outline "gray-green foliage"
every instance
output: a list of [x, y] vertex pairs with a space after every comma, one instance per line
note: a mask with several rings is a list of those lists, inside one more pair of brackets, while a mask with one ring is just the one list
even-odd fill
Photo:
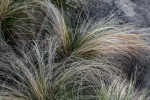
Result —
[[[7, 34], [10, 38], [11, 34], [15, 34], [11, 42], [5, 41], [0, 41], [0, 90], [0, 96], [7, 100], [58, 100], [83, 100], [87, 99], [92, 100], [144, 100], [145, 96], [148, 92], [141, 93], [134, 88], [134, 84], [130, 83], [126, 80], [128, 75], [125, 71], [131, 67], [125, 65], [127, 64], [134, 68], [137, 67], [132, 61], [132, 59], [140, 59], [147, 58], [147, 54], [143, 53], [149, 51], [149, 47], [139, 38], [143, 35], [137, 34], [129, 34], [128, 31], [134, 26], [128, 24], [126, 25], [118, 25], [119, 19], [107, 18], [103, 20], [95, 20], [89, 19], [81, 11], [79, 15], [77, 15], [81, 9], [74, 6], [66, 9], [63, 8], [63, 4], [68, 5], [69, 0], [65, 0], [59, 3], [59, 1], [41, 0], [25, 0], [21, 2], [18, 0], [1, 0], [0, 11], [1, 31], [6, 38]], [[120, 59], [116, 59], [116, 55], [120, 57]], [[71, 15], [76, 15], [76, 16], [69, 16]], [[9, 25], [13, 25], [10, 28]], [[78, 11], [76, 12], [71, 12], [72, 11]]]
[[0, 5], [0, 22], [1, 38], [6, 39], [8, 42], [8, 39], [13, 39], [11, 38], [15, 37], [16, 34], [21, 34], [20, 32], [26, 31], [24, 30], [27, 29], [27, 24], [25, 23], [30, 21], [29, 20], [31, 19], [27, 18], [27, 11], [26, 11], [29, 7], [30, 9], [30, 3], [20, 2], [14, 2], [11, 0], [1, 0]]

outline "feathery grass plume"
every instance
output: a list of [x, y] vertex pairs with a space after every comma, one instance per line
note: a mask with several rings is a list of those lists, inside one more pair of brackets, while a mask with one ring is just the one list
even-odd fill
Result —
[[119, 77], [118, 74], [122, 74], [120, 70], [112, 66], [110, 66], [104, 63], [99, 59], [90, 60], [79, 58], [71, 58], [67, 61], [59, 62], [55, 62], [54, 57], [56, 52], [57, 44], [57, 38], [50, 37], [46, 36], [48, 37], [46, 40], [42, 41], [35, 40], [27, 42], [23, 41], [23, 43], [20, 41], [18, 45], [23, 45], [19, 48], [21, 53], [22, 51], [22, 56], [20, 57], [13, 53], [13, 51], [5, 52], [1, 50], [0, 67], [0, 86], [7, 92], [2, 92], [1, 95], [5, 100], [11, 100], [9, 99], [16, 100], [67, 100], [65, 99], [74, 100], [98, 100], [96, 99], [105, 100], [112, 100], [116, 99], [120, 100], [125, 99], [130, 100], [144, 100], [146, 92], [140, 93], [133, 89], [133, 84], [130, 84], [126, 81], [122, 81], [122, 78]]
[[[80, 58], [68, 58], [68, 60], [61, 62], [55, 62], [55, 56], [57, 45], [57, 41], [60, 41], [56, 38], [46, 36], [48, 37], [44, 40], [38, 41], [39, 40], [34, 40], [26, 42], [27, 41], [21, 41], [17, 43], [22, 47], [17, 47], [21, 53], [22, 54], [18, 57], [11, 49], [8, 53], [4, 50], [1, 50], [0, 67], [0, 85], [2, 89], [3, 87], [8, 94], [2, 93], [2, 96], [7, 100], [11, 99], [18, 100], [56, 100], [61, 98], [64, 96], [68, 96], [72, 95], [71, 92], [75, 93], [73, 95], [79, 96], [77, 95], [84, 96], [81, 98], [85, 98], [84, 95], [90, 95], [93, 99], [92, 95], [96, 95], [95, 91], [94, 89], [96, 84], [98, 85], [101, 80], [106, 81], [104, 82], [108, 83], [112, 81], [112, 77], [117, 76], [118, 73], [122, 73], [118, 69], [112, 66], [110, 66], [102, 62], [98, 59], [92, 60], [88, 60]], [[0, 46], [5, 47], [7, 46], [3, 44]]]

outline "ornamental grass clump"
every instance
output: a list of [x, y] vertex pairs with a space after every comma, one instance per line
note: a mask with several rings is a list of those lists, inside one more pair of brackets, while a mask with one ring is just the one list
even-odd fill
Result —
[[[98, 20], [89, 19], [88, 14], [82, 12], [82, 8], [73, 8], [63, 10], [63, 6], [62, 2], [59, 4], [50, 0], [25, 0], [21, 2], [19, 0], [15, 1], [9, 0], [2, 0], [0, 8], [1, 31], [5, 37], [7, 33], [9, 37], [14, 33], [16, 37], [4, 39], [1, 35], [0, 50], [0, 96], [5, 100], [81, 100], [86, 100], [84, 99], [94, 100], [143, 100], [148, 97], [147, 92], [149, 90], [143, 90], [144, 86], [141, 88], [138, 86], [143, 85], [143, 81], [148, 81], [146, 76], [150, 75], [148, 66], [149, 62], [149, 47], [142, 38], [147, 35], [138, 33], [134, 34], [131, 29], [135, 29], [134, 25], [128, 23], [124, 23], [119, 19], [113, 16]], [[4, 25], [8, 30], [5, 35]], [[14, 28], [8, 26], [10, 22]], [[78, 12], [70, 12], [76, 10]], [[68, 3], [65, 0], [63, 3]], [[17, 22], [23, 22], [20, 24]]]
[[21, 47], [19, 48], [21, 53], [22, 54], [18, 57], [11, 49], [9, 52], [3, 52], [0, 59], [0, 72], [1, 72], [0, 76], [1, 88], [3, 88], [4, 92], [2, 92], [2, 96], [8, 100], [10, 99], [19, 100], [53, 100], [61, 98], [64, 96], [71, 96], [73, 91], [73, 96], [79, 96], [77, 95], [84, 96], [81, 98], [85, 98], [84, 95], [87, 96], [86, 95], [90, 97], [90, 95], [96, 96], [95, 91], [94, 92], [95, 87], [101, 80], [107, 82], [107, 83], [111, 82], [112, 78], [111, 77], [117, 76], [116, 74], [120, 71], [116, 68], [105, 64], [98, 59], [89, 60], [78, 58], [72, 57], [64, 61], [59, 62], [55, 62], [55, 59], [54, 59], [56, 51], [57, 45], [57, 39], [55, 38], [50, 38], [50, 36], [47, 40], [41, 41], [38, 43], [39, 41], [24, 42], [21, 44], [17, 44], [22, 46], [22, 49]]
[[[40, 41], [36, 40], [38, 41], [18, 42], [18, 48], [21, 53], [20, 57], [8, 47], [6, 43], [1, 56], [0, 61], [0, 80], [1, 84], [0, 86], [4, 91], [0, 93], [5, 100], [49, 100], [63, 100], [68, 99], [72, 100], [81, 99], [96, 99], [107, 98], [111, 98], [110, 100], [117, 98], [120, 100], [123, 98], [127, 98], [130, 96], [129, 98], [137, 98], [140, 100], [145, 97], [146, 93], [141, 96], [136, 93], [136, 90], [129, 88], [133, 88], [133, 85], [128, 85], [128, 81], [123, 81], [120, 79], [125, 79], [125, 75], [123, 75], [122, 71], [114, 66], [105, 63], [100, 59], [95, 58], [90, 60], [77, 57], [71, 57], [60, 62], [56, 62], [54, 57], [56, 53], [59, 41], [57, 38], [49, 37], [47, 35], [47, 39]], [[112, 93], [115, 88], [115, 97]], [[132, 89], [131, 93], [128, 92]], [[2, 48], [4, 45], [2, 43]], [[114, 97], [110, 96], [113, 95]]]

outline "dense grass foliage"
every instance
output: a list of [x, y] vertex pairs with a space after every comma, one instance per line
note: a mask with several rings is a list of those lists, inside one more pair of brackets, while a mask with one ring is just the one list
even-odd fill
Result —
[[[142, 37], [147, 36], [144, 34], [132, 33], [132, 29], [136, 28], [134, 24], [130, 23], [126, 23], [112, 15], [103, 19], [96, 20], [90, 16], [87, 12], [83, 10], [82, 5], [83, 1], [81, 0], [79, 2], [68, 0], [22, 0], [24, 1], [16, 0], [1, 0], [0, 3], [0, 39], [1, 37], [0, 46], [0, 99], [5, 100], [86, 100], [143, 100], [148, 99], [148, 91], [149, 85], [142, 84], [144, 80], [149, 81], [144, 78], [150, 74], [148, 74], [149, 68], [144, 64], [149, 64], [149, 47]], [[147, 89], [143, 88], [147, 85]]]

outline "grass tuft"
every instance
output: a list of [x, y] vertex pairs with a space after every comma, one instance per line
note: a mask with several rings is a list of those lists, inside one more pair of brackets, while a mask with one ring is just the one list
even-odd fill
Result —
[[[147, 71], [148, 67], [144, 65], [144, 63], [148, 64], [149, 54], [149, 47], [141, 37], [145, 36], [145, 34], [135, 34], [131, 33], [134, 28], [134, 25], [126, 24], [121, 25], [121, 21], [117, 18], [113, 18], [113, 15], [107, 18], [99, 20], [89, 19], [88, 15], [79, 8], [69, 8], [63, 9], [63, 3], [68, 4], [67, 0], [62, 1], [44, 0], [25, 0], [21, 2], [19, 0], [15, 1], [9, 0], [0, 0], [0, 28], [1, 32], [0, 53], [0, 90], [1, 88], [0, 95], [5, 100], [78, 100], [86, 100], [84, 99], [93, 100], [144, 100], [148, 97], [146, 92], [141, 89], [138, 90], [138, 85], [143, 85], [139, 82], [144, 79], [143, 77], [148, 73]], [[78, 14], [75, 16], [71, 15]], [[75, 12], [70, 12], [75, 10]]]

